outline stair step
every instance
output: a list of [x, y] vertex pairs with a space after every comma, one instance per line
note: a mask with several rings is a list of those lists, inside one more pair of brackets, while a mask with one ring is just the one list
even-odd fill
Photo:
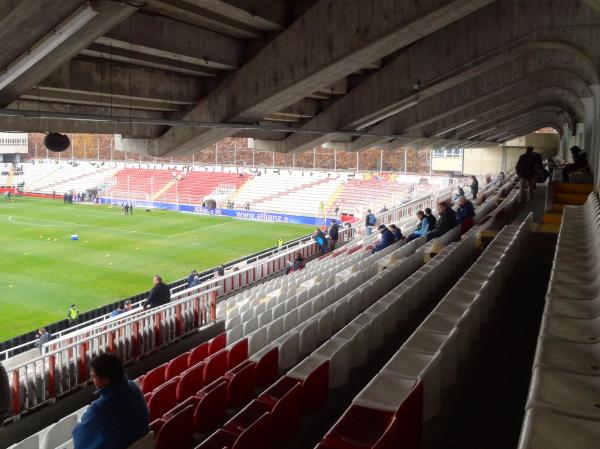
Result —
[[564, 193], [555, 193], [555, 199], [554, 197], [556, 203], [560, 203], [568, 205], [581, 205], [585, 203], [588, 197], [588, 194]]
[[563, 193], [582, 194], [589, 195], [593, 190], [593, 184], [573, 183], [558, 182], [554, 183], [555, 193]]
[[555, 224], [560, 225], [562, 220], [562, 214], [556, 213], [545, 213], [543, 219], [543, 223], [546, 224]]
[[556, 224], [536, 223], [538, 224], [534, 224], [533, 228], [533, 232], [540, 233], [545, 233], [558, 234], [560, 230], [560, 225]]
[[556, 213], [562, 213], [564, 209], [565, 205], [566, 204], [554, 203], [553, 203], [551, 207], [551, 212]]

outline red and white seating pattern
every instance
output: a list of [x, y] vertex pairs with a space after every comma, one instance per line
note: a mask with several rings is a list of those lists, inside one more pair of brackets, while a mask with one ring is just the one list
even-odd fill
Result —
[[[400, 447], [414, 449], [421, 448], [421, 429], [423, 421], [433, 417], [439, 412], [442, 390], [456, 381], [458, 362], [467, 355], [470, 341], [475, 338], [498, 292], [492, 285], [497, 285], [510, 272], [530, 223], [526, 221], [519, 228], [507, 228], [497, 237], [476, 262], [438, 304], [426, 319], [366, 387], [357, 395], [352, 404], [326, 435], [317, 447], [323, 449], [392, 448]], [[448, 255], [470, 250], [478, 230], [474, 228], [463, 236], [461, 243], [452, 243], [412, 276], [383, 298], [394, 313], [390, 314], [399, 322], [406, 319], [410, 312], [426, 302], [439, 274], [449, 272], [457, 263]], [[445, 263], [453, 264], [444, 268]]]
[[533, 368], [533, 372], [519, 446], [519, 449], [589, 449], [598, 447], [600, 440], [600, 295], [600, 203], [597, 193], [592, 193], [583, 206], [565, 206], [557, 244]]

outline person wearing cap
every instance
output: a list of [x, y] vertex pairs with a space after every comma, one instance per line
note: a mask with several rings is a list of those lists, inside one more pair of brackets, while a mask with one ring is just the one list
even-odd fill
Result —
[[378, 227], [378, 231], [380, 235], [380, 238], [377, 244], [373, 248], [373, 253], [381, 251], [394, 243], [395, 239], [394, 234], [383, 224]]

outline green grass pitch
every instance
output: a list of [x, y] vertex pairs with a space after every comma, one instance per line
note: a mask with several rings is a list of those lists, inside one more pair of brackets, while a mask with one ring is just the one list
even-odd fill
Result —
[[[275, 245], [280, 237], [285, 241], [307, 234], [312, 228], [300, 225], [240, 221], [232, 218], [204, 216], [157, 210], [146, 212], [141, 208], [134, 209], [134, 216], [124, 216], [119, 208], [100, 205], [78, 204], [66, 205], [60, 200], [21, 198], [11, 201], [1, 198], [0, 203], [0, 342], [49, 323], [65, 318], [69, 304], [75, 303], [84, 311], [148, 290], [151, 286], [151, 277], [158, 272], [167, 283], [186, 276], [190, 269], [204, 270]], [[80, 241], [70, 241], [71, 234], [78, 234]]]

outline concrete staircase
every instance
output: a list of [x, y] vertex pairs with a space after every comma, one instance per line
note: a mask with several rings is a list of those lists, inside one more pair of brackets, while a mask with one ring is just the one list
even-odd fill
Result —
[[590, 194], [593, 190], [593, 184], [587, 184], [560, 182], [551, 182], [549, 186], [546, 213], [544, 214], [542, 223], [546, 229], [558, 232], [562, 219], [562, 213], [565, 206], [570, 205], [580, 205], [584, 204]]

